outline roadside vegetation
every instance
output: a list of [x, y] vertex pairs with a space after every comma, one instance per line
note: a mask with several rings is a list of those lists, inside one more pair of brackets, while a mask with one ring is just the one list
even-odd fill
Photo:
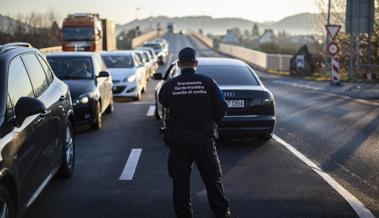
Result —
[[52, 10], [45, 12], [32, 12], [28, 14], [19, 14], [12, 19], [7, 23], [7, 27], [4, 28], [8, 30], [7, 32], [0, 32], [0, 44], [12, 42], [26, 42], [31, 43], [34, 47], [39, 48], [43, 48], [47, 47], [56, 46], [60, 44], [60, 34], [59, 23], [60, 17], [57, 13]]

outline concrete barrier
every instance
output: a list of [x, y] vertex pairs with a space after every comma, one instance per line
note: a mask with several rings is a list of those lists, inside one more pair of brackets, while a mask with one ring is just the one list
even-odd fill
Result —
[[223, 53], [243, 60], [249, 63], [265, 69], [266, 69], [267, 65], [267, 54], [265, 53], [249, 49], [237, 46], [224, 44], [220, 44], [219, 51]]
[[54, 46], [56, 47], [41, 48], [40, 51], [45, 54], [50, 53], [61, 52], [62, 50], [62, 46]]
[[241, 59], [251, 64], [263, 69], [270, 70], [284, 71], [288, 72], [290, 68], [290, 60], [292, 57], [291, 55], [273, 54], [269, 54], [262, 52], [253, 50], [238, 46], [224, 44], [220, 44], [219, 51], [227, 55]]
[[267, 54], [267, 64], [266, 69], [270, 69], [280, 71], [284, 71], [289, 72], [290, 66], [290, 61], [292, 57], [292, 55], [273, 54]]
[[151, 31], [133, 39], [132, 42], [132, 49], [133, 49], [141, 45], [146, 41], [151, 40], [155, 38], [157, 38], [163, 35], [163, 33], [161, 30], [160, 32], [156, 31]]
[[198, 32], [191, 32], [190, 34], [202, 42], [206, 45], [211, 48], [213, 48], [214, 44], [213, 41], [213, 39], [206, 36]]

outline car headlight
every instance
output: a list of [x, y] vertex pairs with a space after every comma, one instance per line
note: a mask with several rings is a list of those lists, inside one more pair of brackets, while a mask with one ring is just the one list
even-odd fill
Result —
[[132, 75], [128, 77], [124, 80], [126, 80], [130, 83], [134, 82], [136, 79], [136, 75]]
[[86, 96], [84, 97], [83, 97], [79, 100], [81, 104], [88, 104], [89, 100], [90, 99]]
[[95, 97], [95, 93], [91, 92], [90, 93], [86, 93], [81, 95], [74, 101], [74, 105], [78, 105], [81, 104], [85, 105], [89, 103], [91, 98]]

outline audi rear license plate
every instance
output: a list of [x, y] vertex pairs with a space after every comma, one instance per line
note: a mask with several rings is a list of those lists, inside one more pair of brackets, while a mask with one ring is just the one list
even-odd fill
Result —
[[227, 104], [229, 108], [244, 108], [244, 100], [226, 100]]

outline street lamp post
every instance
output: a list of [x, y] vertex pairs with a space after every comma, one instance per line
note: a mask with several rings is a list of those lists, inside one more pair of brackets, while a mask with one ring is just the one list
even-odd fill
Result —
[[138, 17], [138, 11], [141, 9], [138, 7], [136, 7], [135, 12], [135, 18], [137, 21]]

